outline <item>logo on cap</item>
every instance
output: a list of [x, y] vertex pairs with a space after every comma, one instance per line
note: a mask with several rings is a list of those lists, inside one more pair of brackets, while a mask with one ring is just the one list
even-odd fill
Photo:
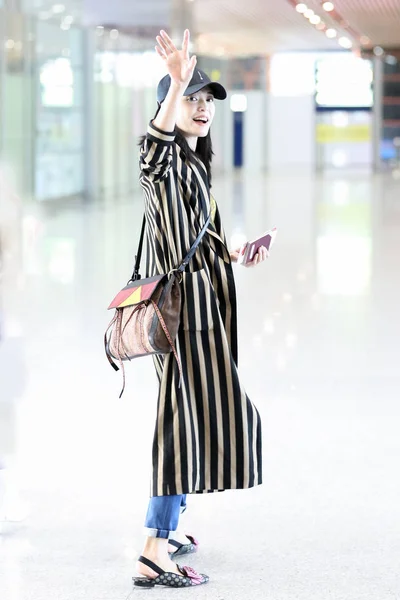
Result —
[[203, 81], [203, 77], [201, 73], [200, 72], [199, 70], [198, 73], [198, 74], [201, 80], [202, 81]]

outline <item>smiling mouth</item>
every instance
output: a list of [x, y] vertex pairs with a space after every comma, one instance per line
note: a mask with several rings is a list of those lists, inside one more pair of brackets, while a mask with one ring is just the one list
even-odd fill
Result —
[[194, 118], [193, 120], [197, 123], [203, 124], [207, 124], [209, 121], [208, 119], [204, 117], [205, 118]]

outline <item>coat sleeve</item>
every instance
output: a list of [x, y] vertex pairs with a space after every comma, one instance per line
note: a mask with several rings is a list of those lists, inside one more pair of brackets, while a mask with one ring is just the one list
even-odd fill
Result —
[[172, 165], [174, 148], [175, 132], [165, 132], [156, 127], [151, 121], [146, 135], [140, 150], [140, 165], [141, 173], [146, 176], [154, 182], [161, 181], [166, 178]]

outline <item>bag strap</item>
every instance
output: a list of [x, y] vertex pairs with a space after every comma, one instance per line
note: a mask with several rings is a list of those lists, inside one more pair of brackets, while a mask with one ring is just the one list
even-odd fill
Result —
[[176, 270], [179, 272], [183, 272], [190, 261], [193, 257], [202, 239], [205, 234], [210, 222], [211, 218], [211, 212], [207, 218], [203, 227], [195, 241], [192, 246], [187, 255], [180, 265]]
[[[180, 265], [173, 271], [183, 272], [190, 261], [194, 255], [202, 239], [205, 234], [210, 222], [211, 218], [211, 212], [207, 218], [203, 227], [190, 249], [188, 253]], [[144, 236], [146, 222], [145, 221], [145, 217], [144, 215], [141, 231], [140, 238], [137, 255], [135, 255], [135, 261], [134, 270], [131, 277], [130, 281], [136, 281], [142, 277], [139, 273], [142, 253]]]
[[137, 255], [135, 255], [135, 259], [134, 270], [131, 277], [130, 281], [135, 281], [142, 278], [139, 272], [141, 260], [143, 244], [145, 228], [146, 223], [145, 220], [145, 216], [143, 216], [143, 219], [141, 231], [139, 244], [138, 248]]

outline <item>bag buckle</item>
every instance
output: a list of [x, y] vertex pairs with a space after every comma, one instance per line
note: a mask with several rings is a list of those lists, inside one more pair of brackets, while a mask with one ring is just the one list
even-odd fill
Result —
[[169, 271], [167, 275], [168, 280], [170, 279], [173, 273], [176, 273], [176, 277], [178, 277], [178, 281], [181, 282], [182, 278], [182, 273], [178, 270], [180, 269], [174, 268]]

